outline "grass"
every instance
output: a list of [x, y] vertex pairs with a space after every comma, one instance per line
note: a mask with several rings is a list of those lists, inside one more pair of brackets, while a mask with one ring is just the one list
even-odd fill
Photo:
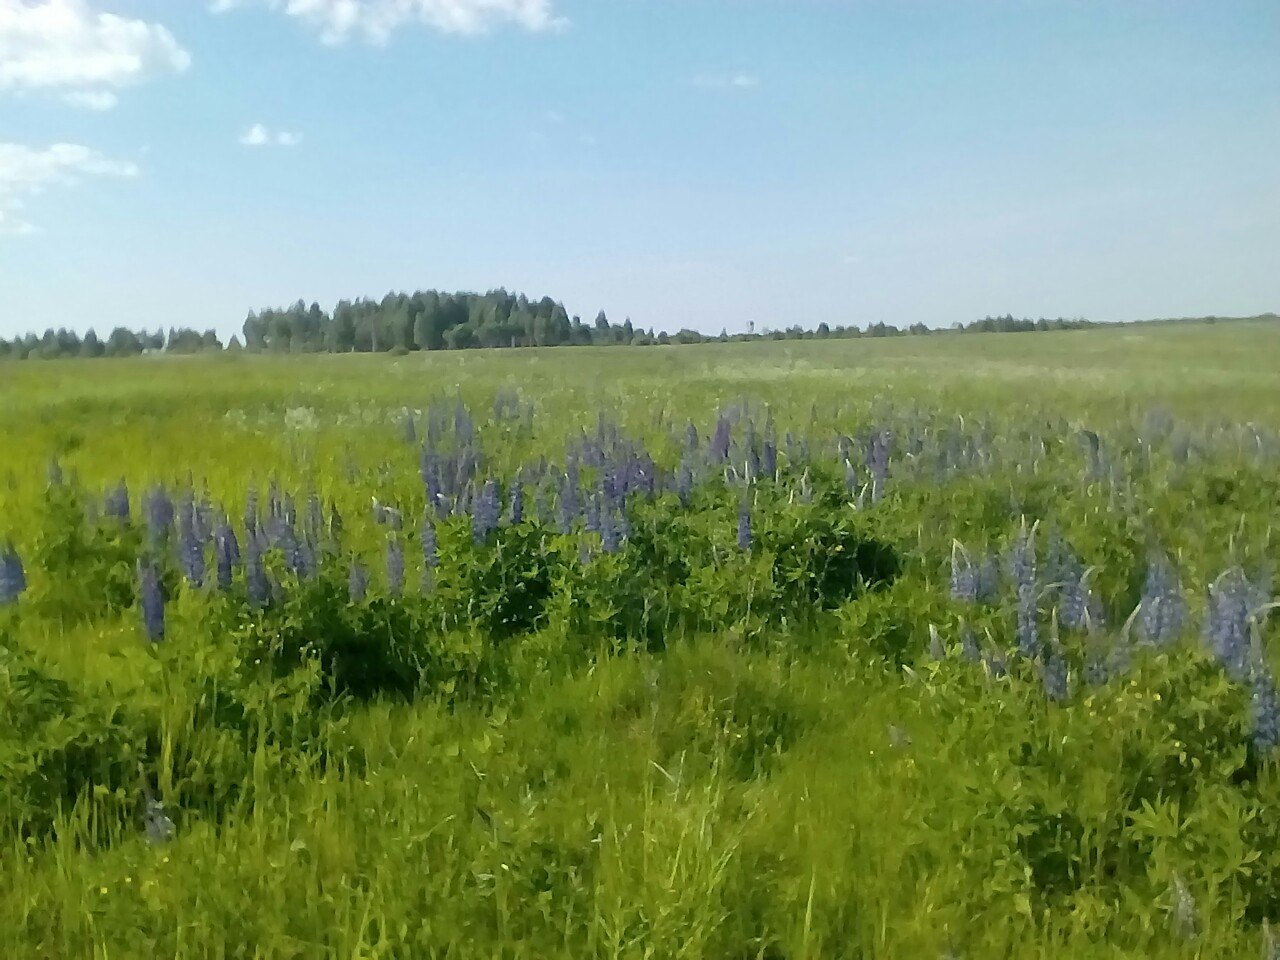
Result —
[[[1260, 583], [1280, 558], [1274, 527], [1280, 495], [1280, 342], [1271, 323], [1033, 334], [656, 348], [469, 352], [398, 357], [254, 357], [0, 364], [0, 545], [10, 536], [27, 564], [30, 589], [0, 616], [0, 886], [0, 957], [647, 957], [1264, 957], [1268, 922], [1280, 919], [1280, 780], [1274, 755], [1258, 747], [1251, 684], [1228, 677], [1193, 625], [1168, 646], [1138, 646], [1122, 625], [1141, 597], [1150, 549], [1172, 555], [1195, 621], [1204, 619], [1207, 586], [1234, 563]], [[537, 525], [530, 484], [529, 548], [507, 526], [476, 547], [466, 518], [438, 521], [441, 561], [431, 594], [418, 596], [419, 455], [428, 420], [467, 405], [490, 472], [506, 481], [542, 456], [557, 463], [603, 420], [674, 473], [688, 419], [708, 442], [719, 412], [732, 411], [735, 458], [771, 416], [781, 450], [778, 477], [743, 487], [700, 458], [688, 507], [670, 493], [629, 503], [630, 542], [619, 554], [599, 554], [599, 539]], [[315, 583], [290, 578], [270, 554], [283, 596], [259, 613], [232, 596], [182, 583], [172, 554], [143, 547], [142, 491], [191, 488], [240, 522], [253, 485], [263, 500], [272, 481], [305, 511], [312, 490], [346, 518], [342, 541]], [[970, 628], [989, 657], [1015, 647], [1013, 596], [974, 606], [949, 596], [953, 539], [978, 552], [1004, 548], [1033, 521], [1042, 562], [1054, 530], [1087, 565], [1108, 625], [1092, 635], [1060, 629], [1071, 694], [1047, 698], [1043, 662], [1009, 661], [1009, 675], [963, 659], [960, 638]], [[408, 694], [342, 695], [335, 637], [351, 637], [363, 666], [410, 653], [415, 671]], [[147, 645], [134, 601], [103, 600], [113, 582], [129, 593], [137, 555], [159, 561], [171, 589], [166, 643]], [[869, 439], [874, 427], [896, 437], [886, 497], [873, 505], [859, 458], [855, 489], [847, 489], [834, 438]], [[392, 532], [371, 517], [371, 498], [403, 508], [410, 588], [395, 598], [381, 559]], [[834, 582], [842, 551], [875, 543], [899, 564], [884, 583]], [[124, 478], [134, 499], [130, 525], [83, 520], [83, 507]], [[147, 841], [142, 777], [176, 825], [168, 843]], [[372, 573], [369, 599], [346, 601], [347, 564], [355, 557]], [[1050, 638], [1061, 603], [1042, 577], [1037, 624]], [[735, 524], [745, 496], [754, 526], [751, 551], [736, 549]], [[533, 625], [508, 629], [488, 611], [534, 609]], [[1084, 429], [1100, 435], [1106, 466], [1088, 471]], [[514, 390], [523, 406], [517, 417], [494, 416], [494, 395]], [[1262, 610], [1253, 622], [1269, 667], [1275, 628]], [[1087, 682], [1098, 649], [1112, 657], [1108, 683]], [[947, 656], [930, 655], [929, 624], [937, 625]], [[50, 491], [47, 467], [56, 456], [66, 479]]]

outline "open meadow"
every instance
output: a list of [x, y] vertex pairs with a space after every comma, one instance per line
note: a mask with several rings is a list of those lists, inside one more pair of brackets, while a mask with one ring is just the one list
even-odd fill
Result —
[[1274, 579], [1280, 553], [1280, 325], [1244, 321], [1024, 334], [303, 357], [255, 355], [0, 363], [0, 958], [754, 958], [1280, 958], [1280, 709]]

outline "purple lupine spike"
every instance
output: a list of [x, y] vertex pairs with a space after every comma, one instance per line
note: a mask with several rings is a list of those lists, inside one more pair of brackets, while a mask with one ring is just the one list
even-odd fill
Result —
[[601, 508], [596, 496], [588, 496], [585, 502], [583, 520], [584, 518], [584, 528], [589, 532], [595, 533], [600, 532], [601, 526]]
[[24, 568], [20, 557], [15, 547], [11, 543], [5, 545], [0, 551], [0, 607], [13, 603], [26, 591], [27, 583]]
[[621, 537], [611, 509], [607, 507], [600, 510], [600, 530], [603, 553], [610, 554], [618, 552], [621, 547]]
[[1280, 746], [1280, 700], [1274, 679], [1263, 663], [1254, 664], [1251, 679], [1251, 695], [1252, 739], [1259, 753], [1265, 755], [1273, 754]]
[[499, 526], [502, 506], [499, 486], [496, 479], [490, 478], [485, 483], [476, 499], [472, 516], [473, 539], [478, 545], [483, 543], [491, 532]]
[[692, 454], [696, 453], [699, 447], [700, 440], [698, 430], [692, 421], [688, 422], [685, 430], [684, 445], [684, 449], [687, 454]]
[[518, 478], [513, 481], [510, 494], [510, 501], [509, 522], [513, 525], [520, 525], [524, 519], [524, 507], [525, 501], [523, 481]]
[[723, 463], [728, 461], [732, 442], [732, 428], [729, 418], [722, 413], [717, 419], [715, 429], [709, 447], [709, 456], [712, 463]]
[[176, 513], [174, 505], [167, 492], [162, 487], [156, 486], [144, 497], [144, 510], [147, 526], [149, 543], [154, 548], [165, 542], [168, 538], [175, 520]]
[[1037, 617], [1037, 573], [1033, 531], [1024, 526], [1011, 545], [1007, 558], [1009, 574], [1015, 589], [1016, 599], [1016, 632], [1018, 651], [1027, 658], [1035, 658], [1040, 651]]
[[1046, 652], [1042, 669], [1042, 678], [1044, 690], [1047, 699], [1052, 702], [1059, 702], [1067, 699], [1069, 692], [1069, 682], [1067, 665], [1061, 651], [1056, 643], [1051, 643]]
[[386, 559], [386, 569], [390, 593], [394, 597], [402, 596], [405, 580], [405, 558], [403, 548], [398, 540], [394, 539], [388, 543]]
[[763, 443], [762, 447], [761, 464], [761, 471], [762, 475], [771, 479], [776, 478], [778, 469], [777, 458], [778, 451], [776, 443], [770, 439], [766, 439]]
[[104, 499], [103, 508], [103, 514], [108, 517], [126, 522], [130, 520], [131, 512], [130, 495], [126, 482], [122, 479], [115, 488], [108, 492]]
[[246, 537], [251, 539], [256, 536], [260, 527], [259, 515], [258, 494], [255, 487], [250, 486], [247, 492], [244, 516], [244, 525]]
[[348, 581], [349, 601], [354, 604], [363, 603], [367, 597], [368, 583], [368, 575], [362, 564], [357, 560], [353, 560], [349, 569]]
[[165, 599], [155, 563], [140, 560], [137, 567], [138, 581], [138, 594], [143, 627], [146, 638], [151, 644], [160, 644], [166, 637], [166, 625]]
[[1233, 567], [1220, 576], [1209, 588], [1208, 608], [1204, 628], [1205, 641], [1231, 677], [1242, 682], [1249, 674], [1249, 622], [1254, 611], [1251, 603], [1254, 593], [1254, 587], [1239, 567]]
[[737, 522], [737, 540], [738, 548], [744, 552], [749, 552], [752, 546], [753, 538], [751, 519], [751, 510], [749, 501], [744, 497], [739, 508]]
[[324, 513], [322, 499], [313, 491], [308, 497], [306, 531], [307, 536], [315, 542], [320, 542], [324, 531]]
[[868, 468], [872, 477], [871, 494], [872, 503], [877, 503], [883, 498], [889, 474], [889, 467], [892, 443], [892, 435], [889, 431], [885, 430], [877, 433], [873, 439], [868, 460]]
[[215, 535], [216, 581], [218, 590], [225, 593], [231, 589], [233, 578], [234, 565], [239, 560], [239, 547], [233, 529], [225, 522], [219, 529]]
[[204, 584], [206, 569], [204, 544], [199, 537], [194, 504], [188, 499], [181, 507], [179, 520], [178, 557], [185, 579], [194, 586], [199, 587]]
[[319, 567], [318, 554], [314, 542], [308, 537], [294, 539], [287, 560], [289, 568], [300, 580], [311, 580], [317, 575]]
[[677, 476], [676, 485], [676, 492], [682, 504], [686, 507], [690, 505], [694, 483], [693, 471], [689, 462], [686, 460], [681, 463]]
[[424, 565], [428, 568], [435, 568], [439, 562], [437, 548], [436, 528], [429, 515], [424, 517], [420, 533], [420, 540]]
[[1177, 639], [1185, 630], [1187, 621], [1187, 604], [1175, 570], [1167, 554], [1155, 551], [1149, 559], [1136, 624], [1138, 634], [1143, 641], [1159, 646], [1165, 646]]
[[262, 546], [258, 537], [249, 537], [245, 546], [245, 574], [246, 590], [250, 605], [256, 609], [265, 608], [271, 600], [272, 592], [264, 562]]
[[953, 599], [963, 603], [976, 603], [978, 595], [978, 580], [977, 573], [967, 551], [956, 541], [952, 547], [951, 562], [951, 595]]

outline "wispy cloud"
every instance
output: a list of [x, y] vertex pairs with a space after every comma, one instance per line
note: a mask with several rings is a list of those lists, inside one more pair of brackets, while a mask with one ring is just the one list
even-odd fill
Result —
[[724, 90], [746, 90], [755, 88], [760, 85], [759, 78], [751, 74], [740, 72], [727, 74], [705, 73], [696, 75], [692, 81], [694, 86], [705, 89]]
[[94, 12], [85, 0], [0, 0], [0, 92], [46, 91], [55, 93], [71, 104], [95, 110], [109, 110], [119, 100], [116, 91], [145, 81], [160, 73], [186, 71], [192, 59], [164, 26], [108, 13]]
[[255, 123], [239, 136], [239, 143], [244, 146], [254, 148], [271, 146], [288, 147], [297, 146], [302, 140], [301, 134], [288, 131], [274, 131], [260, 123]]
[[57, 143], [40, 149], [21, 144], [0, 142], [0, 234], [23, 235], [36, 232], [36, 227], [23, 216], [27, 200], [54, 186], [73, 186], [86, 177], [132, 178], [138, 176], [140, 170], [134, 162], [111, 159], [86, 146], [67, 143]]
[[512, 24], [533, 32], [557, 29], [567, 25], [567, 21], [553, 13], [552, 0], [211, 0], [210, 7], [214, 12], [224, 12], [243, 7], [260, 6], [296, 17], [319, 30], [323, 41], [332, 44], [341, 43], [358, 34], [373, 43], [385, 43], [398, 28], [416, 23], [445, 33], [479, 34], [501, 24]]

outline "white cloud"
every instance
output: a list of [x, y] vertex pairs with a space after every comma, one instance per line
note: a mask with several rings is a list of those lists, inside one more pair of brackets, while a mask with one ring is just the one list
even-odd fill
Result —
[[694, 85], [705, 89], [728, 90], [744, 90], [758, 87], [760, 82], [757, 76], [740, 72], [731, 74], [699, 74], [693, 78]]
[[297, 146], [302, 140], [301, 134], [287, 131], [273, 131], [260, 123], [256, 123], [249, 128], [240, 136], [239, 141], [242, 145], [249, 147], [258, 147], [273, 146], [290, 147]]
[[35, 148], [21, 144], [0, 142], [0, 235], [23, 235], [35, 232], [36, 228], [23, 217], [26, 199], [41, 193], [51, 186], [73, 186], [86, 177], [133, 178], [140, 173], [134, 162], [111, 159], [88, 147], [76, 144], [58, 143], [45, 148]]
[[164, 26], [92, 10], [85, 0], [0, 0], [0, 92], [55, 91], [72, 104], [95, 110], [108, 110], [117, 102], [116, 90], [140, 83], [159, 73], [185, 71], [192, 59]]
[[241, 7], [262, 6], [296, 17], [318, 29], [324, 42], [332, 44], [342, 43], [356, 33], [373, 43], [385, 43], [397, 28], [416, 23], [447, 33], [472, 34], [482, 33], [497, 25], [509, 23], [531, 31], [542, 31], [563, 27], [567, 21], [554, 15], [551, 0], [211, 0], [210, 7], [214, 12], [224, 12]]

